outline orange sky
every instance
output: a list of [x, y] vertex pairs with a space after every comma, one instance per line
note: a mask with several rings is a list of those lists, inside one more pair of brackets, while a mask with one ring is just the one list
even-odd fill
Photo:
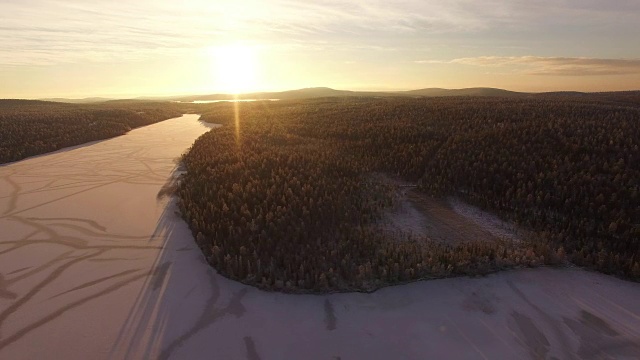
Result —
[[193, 1], [175, 2], [166, 0], [119, 2], [92, 0], [81, 1], [7, 0], [0, 4], [0, 98], [16, 98], [169, 95], [203, 93], [282, 90], [318, 86], [359, 90], [399, 90], [432, 87], [454, 88], [473, 87], [497, 87], [520, 91], [578, 90], [583, 92], [640, 89], [640, 1], [620, 1], [579, 0], [556, 1], [492, 0], [481, 2], [468, 0], [338, 1], [289, 1], [281, 0]]

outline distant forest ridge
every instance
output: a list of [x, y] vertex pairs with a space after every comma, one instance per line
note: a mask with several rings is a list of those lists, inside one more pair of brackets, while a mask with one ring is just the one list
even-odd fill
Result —
[[29, 157], [92, 141], [100, 140], [122, 135], [135, 128], [151, 124], [171, 118], [178, 117], [188, 110], [189, 105], [167, 102], [135, 101], [121, 100], [89, 104], [77, 104], [30, 100], [0, 100], [0, 164], [16, 161]]
[[[454, 97], [467, 96], [490, 97], [507, 97], [550, 96], [573, 97], [608, 96], [626, 96], [636, 100], [640, 99], [640, 90], [634, 91], [599, 92], [587, 92], [565, 91], [533, 93], [512, 91], [496, 88], [478, 87], [458, 89], [428, 88], [405, 91], [361, 91], [339, 90], [326, 87], [314, 87], [301, 89], [276, 92], [258, 92], [235, 95], [222, 93], [214, 94], [179, 96], [153, 97], [139, 97], [132, 100], [180, 101], [184, 102], [247, 99], [268, 99], [291, 100], [330, 97]], [[55, 98], [40, 99], [46, 101], [73, 103], [87, 103], [104, 102], [117, 99], [98, 97], [90, 97], [79, 99]]]

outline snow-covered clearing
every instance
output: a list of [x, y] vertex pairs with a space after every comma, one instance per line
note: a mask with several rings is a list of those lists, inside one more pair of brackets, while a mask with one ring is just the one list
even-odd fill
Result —
[[382, 174], [373, 174], [375, 178], [395, 187], [393, 208], [385, 210], [383, 221], [379, 224], [386, 231], [396, 234], [405, 235], [409, 234], [419, 237], [423, 237], [453, 245], [464, 242], [477, 241], [488, 241], [499, 239], [516, 241], [520, 240], [519, 231], [516, 226], [503, 221], [496, 216], [464, 202], [456, 198], [442, 199], [432, 198], [420, 192], [408, 183]]
[[498, 238], [517, 241], [519, 239], [516, 226], [502, 220], [496, 216], [479, 208], [466, 203], [457, 198], [449, 198], [448, 202], [452, 209], [458, 214], [463, 216], [494, 236]]

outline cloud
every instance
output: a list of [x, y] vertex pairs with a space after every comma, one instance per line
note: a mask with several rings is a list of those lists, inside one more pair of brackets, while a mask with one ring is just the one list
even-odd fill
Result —
[[514, 67], [517, 73], [532, 75], [565, 76], [585, 76], [608, 75], [623, 75], [636, 74], [640, 73], [640, 59], [611, 59], [576, 57], [551, 57], [529, 56], [508, 57], [492, 56], [460, 58], [448, 61], [428, 60], [419, 60], [415, 63], [430, 63], [434, 64], [441, 63], [469, 65], [481, 67]]
[[188, 0], [184, 1], [156, 0], [108, 1], [104, 0], [0, 0], [0, 65], [16, 65], [68, 63], [87, 61], [128, 61], [180, 54], [237, 39], [276, 44], [307, 44], [310, 48], [321, 42], [351, 50], [356, 46], [373, 46], [388, 48], [401, 44], [411, 50], [437, 36], [458, 36], [471, 42], [475, 41], [474, 34], [484, 33], [483, 39], [516, 33], [512, 30], [535, 34], [537, 30], [558, 26], [562, 29], [612, 29], [621, 35], [637, 33], [640, 16], [640, 3], [636, 0], [616, 0], [614, 4], [607, 0], [541, 0], [533, 2], [526, 0], [448, 0], [366, 0]]
[[318, 1], [266, 0], [224, 0], [218, 1], [196, 0], [177, 2], [166, 0], [109, 1], [97, 0], [1, 0], [0, 5], [0, 65], [40, 65], [94, 61], [98, 62], [131, 61], [165, 55], [185, 54], [191, 50], [204, 48], [231, 41], [248, 39], [260, 43], [279, 43], [308, 44], [310, 48], [321, 42], [351, 50], [357, 46], [389, 47], [390, 44], [377, 45], [375, 41], [383, 36], [394, 36], [407, 33], [473, 31], [488, 27], [487, 12], [476, 13], [462, 5], [468, 0], [454, 0], [445, 5], [438, 1], [402, 0], [402, 6], [379, 0], [361, 1], [322, 0]]

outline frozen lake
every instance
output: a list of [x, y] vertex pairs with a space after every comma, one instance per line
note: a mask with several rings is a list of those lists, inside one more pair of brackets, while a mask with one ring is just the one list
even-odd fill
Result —
[[206, 264], [185, 223], [176, 215], [173, 200], [158, 195], [177, 169], [175, 160], [200, 135], [209, 130], [194, 114], [133, 130], [125, 136], [68, 149], [0, 167], [0, 359], [276, 359], [625, 359], [640, 359], [640, 285], [576, 269], [541, 269], [512, 271], [481, 278], [447, 279], [386, 288], [372, 294], [292, 295], [264, 292], [223, 278]]

